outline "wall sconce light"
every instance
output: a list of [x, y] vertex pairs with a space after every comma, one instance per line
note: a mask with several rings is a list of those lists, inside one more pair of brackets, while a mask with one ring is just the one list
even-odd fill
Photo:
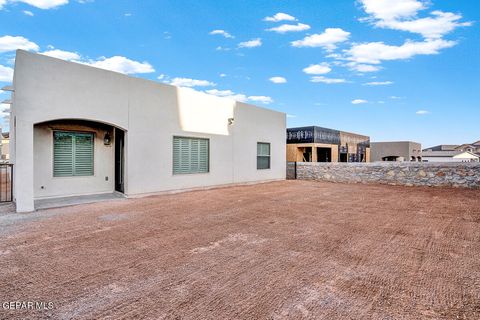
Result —
[[228, 125], [233, 125], [234, 123], [234, 118], [228, 118]]
[[111, 144], [112, 140], [110, 135], [109, 132], [106, 132], [104, 138], [104, 145], [106, 145], [107, 146]]

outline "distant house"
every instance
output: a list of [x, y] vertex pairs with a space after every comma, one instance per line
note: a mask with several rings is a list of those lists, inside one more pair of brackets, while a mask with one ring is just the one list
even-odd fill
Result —
[[431, 147], [421, 150], [424, 151], [453, 151], [460, 145], [439, 145]]
[[455, 150], [451, 151], [422, 151], [422, 161], [425, 162], [480, 162], [480, 156], [474, 153], [466, 151], [458, 151]]
[[382, 161], [421, 161], [421, 155], [422, 149], [420, 143], [409, 141], [395, 141], [391, 142], [370, 142], [371, 150], [371, 162]]
[[370, 137], [353, 133], [331, 129], [316, 126], [287, 128], [287, 161], [297, 162], [370, 162]]
[[423, 149], [422, 154], [423, 162], [480, 162], [480, 140], [469, 144], [470, 143], [459, 145], [439, 145], [425, 149]]
[[7, 133], [2, 133], [1, 140], [1, 160], [3, 161], [7, 161], [10, 159], [9, 150], [9, 132], [5, 132]]
[[463, 144], [455, 148], [456, 151], [464, 151], [468, 152], [475, 153], [478, 155], [480, 155], [480, 140], [470, 144]]

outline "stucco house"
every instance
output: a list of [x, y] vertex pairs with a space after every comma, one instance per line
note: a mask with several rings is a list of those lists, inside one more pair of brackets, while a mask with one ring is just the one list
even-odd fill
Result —
[[121, 193], [128, 197], [145, 195], [166, 191], [285, 179], [286, 171], [285, 155], [286, 149], [286, 118], [284, 113], [209, 95], [186, 88], [181, 88], [19, 50], [16, 56], [12, 93], [10, 143], [10, 158], [14, 166], [14, 198], [18, 212], [34, 211], [36, 200], [51, 198], [108, 193]]
[[421, 144], [417, 142], [409, 141], [391, 141], [389, 142], [371, 142], [371, 158], [373, 162], [384, 161], [399, 161], [397, 162], [409, 161], [413, 162], [418, 161], [418, 162], [422, 161], [421, 155], [422, 151]]
[[422, 161], [425, 162], [480, 162], [480, 156], [471, 152], [465, 151], [459, 151], [453, 150], [455, 151], [422, 151]]
[[9, 160], [9, 132], [1, 132], [1, 128], [0, 131], [1, 137], [0, 152], [0, 162], [8, 162]]

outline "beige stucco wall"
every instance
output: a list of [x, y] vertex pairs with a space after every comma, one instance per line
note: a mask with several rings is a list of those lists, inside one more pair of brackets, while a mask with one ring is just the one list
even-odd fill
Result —
[[[33, 155], [34, 129], [35, 124], [58, 119], [84, 119], [114, 125], [126, 131], [125, 144], [125, 193], [130, 196], [172, 190], [246, 182], [284, 179], [286, 173], [285, 150], [285, 114], [209, 95], [189, 89], [180, 88], [60, 60], [23, 51], [17, 51], [13, 86], [15, 90], [13, 97], [11, 135], [14, 148], [12, 154], [16, 169], [14, 194], [18, 211], [32, 211], [34, 197], [57, 195], [37, 188], [42, 185], [33, 181], [42, 167], [52, 167], [47, 158], [42, 157], [43, 164], [37, 163]], [[210, 172], [204, 174], [172, 175], [172, 140], [174, 135], [209, 138], [210, 142]], [[270, 142], [272, 151], [271, 170], [256, 170], [256, 142]], [[108, 189], [96, 181], [94, 186], [78, 190], [72, 180], [69, 185], [51, 180], [49, 190], [64, 189], [66, 194], [76, 194], [76, 190], [86, 193], [90, 191], [101, 192]], [[35, 138], [35, 148], [49, 148], [47, 141]], [[236, 118], [233, 125], [228, 125], [228, 118]]]
[[402, 157], [397, 161], [411, 161], [411, 157], [413, 156], [416, 158], [421, 156], [421, 144], [415, 142], [407, 141], [394, 141], [390, 142], [371, 142], [371, 158], [372, 162], [383, 161], [382, 158], [387, 157], [393, 156]]
[[[273, 112], [267, 109], [241, 103], [237, 103], [234, 112], [235, 123], [232, 129], [233, 149], [231, 156], [233, 160], [233, 179], [235, 183], [252, 182], [262, 180], [286, 179], [286, 163], [285, 159], [286, 147], [286, 118], [283, 113]], [[265, 142], [271, 144], [271, 169], [256, 170], [257, 160], [257, 142]]]
[[[34, 196], [36, 199], [53, 197], [113, 192], [114, 188], [114, 145], [104, 145], [103, 140], [106, 130], [88, 125], [54, 124], [41, 124], [34, 127]], [[53, 177], [53, 134], [54, 130], [63, 130], [72, 131], [89, 132], [94, 134], [94, 175], [82, 177]]]

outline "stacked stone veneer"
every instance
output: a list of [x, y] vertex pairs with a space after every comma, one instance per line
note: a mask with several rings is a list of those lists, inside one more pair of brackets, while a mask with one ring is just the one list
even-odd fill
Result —
[[[315, 180], [336, 182], [359, 183], [375, 183], [397, 185], [416, 186], [453, 187], [480, 188], [480, 163], [432, 163], [398, 162], [358, 163], [313, 163], [297, 162], [297, 179], [308, 180]], [[287, 168], [287, 178], [294, 179], [294, 163], [290, 162]]]

